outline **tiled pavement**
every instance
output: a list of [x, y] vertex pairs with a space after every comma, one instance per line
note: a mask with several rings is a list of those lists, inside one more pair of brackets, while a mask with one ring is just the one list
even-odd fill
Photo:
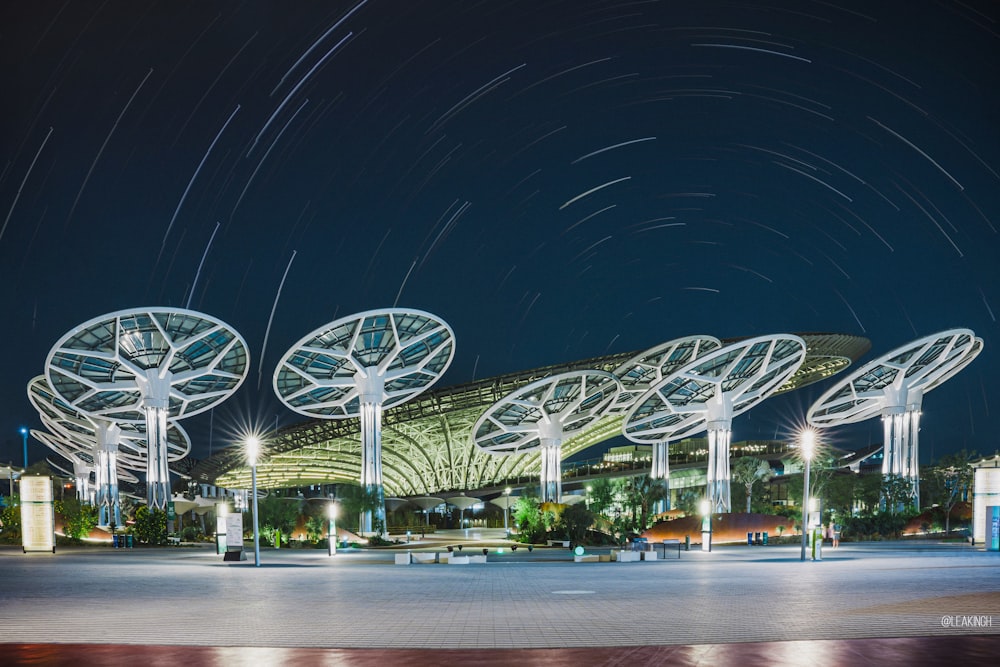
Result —
[[[806, 664], [860, 663], [874, 650], [911, 656], [910, 664], [926, 664], [940, 649], [964, 657], [963, 665], [1000, 653], [1000, 555], [962, 546], [885, 543], [828, 549], [822, 562], [800, 562], [798, 547], [723, 547], [710, 553], [684, 552], [680, 560], [630, 563], [574, 563], [566, 550], [490, 554], [488, 565], [393, 565], [393, 552], [341, 553], [332, 559], [323, 552], [264, 550], [260, 569], [250, 562], [226, 563], [208, 549], [61, 550], [56, 554], [22, 554], [19, 549], [0, 548], [0, 644], [0, 655], [35, 664], [68, 664], [67, 656], [90, 655], [91, 664], [115, 664], [108, 651], [150, 664], [177, 664], [177, 650], [192, 664], [359, 664], [391, 658], [398, 664], [430, 664], [457, 648], [462, 663], [629, 664], [668, 660], [689, 664]], [[827, 641], [909, 637], [915, 640]], [[113, 644], [82, 651], [75, 644]]]

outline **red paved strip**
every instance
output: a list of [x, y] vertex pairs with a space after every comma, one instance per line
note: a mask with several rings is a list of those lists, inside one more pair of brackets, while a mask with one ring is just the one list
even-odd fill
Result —
[[661, 646], [534, 649], [345, 649], [112, 645], [88, 644], [0, 644], [0, 663], [6, 665], [85, 666], [139, 665], [143, 667], [216, 667], [290, 665], [301, 667], [332, 665], [339, 667], [420, 667], [434, 665], [474, 665], [478, 667], [517, 665], [543, 665], [547, 667], [578, 667], [582, 665], [621, 666], [668, 664], [682, 666], [705, 665], [732, 665], [741, 667], [801, 665], [819, 666], [838, 665], [864, 666], [905, 665], [996, 665], [1000, 654], [1000, 635], [980, 636], [957, 635], [949, 637], [883, 638], [833, 641], [825, 640]]

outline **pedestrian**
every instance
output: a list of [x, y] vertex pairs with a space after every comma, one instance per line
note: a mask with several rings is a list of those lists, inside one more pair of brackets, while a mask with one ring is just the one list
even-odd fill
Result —
[[833, 524], [833, 530], [832, 545], [835, 549], [839, 547], [841, 528], [842, 528], [840, 524]]

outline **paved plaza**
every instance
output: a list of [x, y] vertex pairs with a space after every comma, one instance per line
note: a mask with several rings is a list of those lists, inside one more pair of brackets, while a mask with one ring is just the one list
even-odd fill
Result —
[[[798, 546], [723, 546], [710, 553], [686, 550], [680, 557], [648, 562], [575, 563], [566, 548], [491, 552], [485, 565], [394, 564], [395, 551], [342, 551], [332, 558], [316, 550], [262, 550], [262, 567], [254, 567], [252, 549], [247, 562], [226, 563], [208, 547], [119, 550], [91, 548], [62, 548], [55, 554], [22, 554], [19, 548], [0, 548], [0, 626], [4, 643], [28, 663], [31, 652], [21, 645], [44, 645], [61, 656], [78, 644], [169, 647], [212, 647], [193, 651], [206, 664], [229, 661], [227, 650], [245, 649], [236, 664], [282, 663], [265, 649], [298, 649], [298, 659], [323, 665], [325, 659], [307, 659], [313, 649], [377, 649], [427, 657], [448, 649], [497, 658], [509, 649], [594, 648], [577, 656], [605, 664], [620, 663], [597, 658], [605, 654], [620, 656], [643, 647], [661, 657], [682, 655], [689, 665], [705, 659], [705, 651], [732, 645], [760, 642], [804, 642], [816, 652], [825, 640], [861, 640], [871, 638], [937, 638], [936, 645], [973, 652], [963, 662], [975, 661], [976, 651], [1000, 652], [1000, 555], [958, 544], [888, 542], [827, 548], [821, 562], [800, 562]], [[790, 644], [772, 644], [762, 664], [797, 664], [802, 655]], [[852, 646], [920, 647], [922, 642], [880, 642], [831, 644], [841, 652]], [[546, 664], [569, 662], [573, 651], [549, 654]], [[106, 649], [96, 646], [85, 654], [96, 660]], [[468, 539], [464, 552], [482, 550]], [[150, 649], [143, 656], [158, 665]], [[358, 660], [335, 664], [368, 664]]]

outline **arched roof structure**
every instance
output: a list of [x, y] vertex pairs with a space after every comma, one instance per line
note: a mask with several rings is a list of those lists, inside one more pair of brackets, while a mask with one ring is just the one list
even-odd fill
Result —
[[[539, 475], [540, 455], [536, 452], [497, 457], [477, 449], [470, 438], [474, 424], [488, 407], [515, 389], [561, 372], [592, 369], [611, 372], [641, 351], [632, 351], [517, 372], [455, 386], [430, 390], [410, 402], [384, 411], [382, 442], [383, 480], [386, 494], [401, 497], [430, 495], [502, 485], [506, 479]], [[361, 464], [361, 436], [358, 420], [311, 420], [281, 429], [265, 442], [265, 455], [257, 465], [258, 487], [275, 488], [323, 483], [357, 483]], [[806, 358], [801, 367], [777, 393], [782, 393], [825, 379], [847, 368], [870, 349], [870, 341], [863, 337], [843, 334], [809, 333], [797, 334], [807, 342]], [[229, 488], [250, 488], [250, 473], [240, 447], [235, 447], [194, 465], [189, 474], [198, 480]], [[561, 445], [563, 459], [620, 434], [623, 415], [618, 413], [607, 415], [582, 432], [566, 439]], [[744, 339], [724, 339], [727, 344]]]

